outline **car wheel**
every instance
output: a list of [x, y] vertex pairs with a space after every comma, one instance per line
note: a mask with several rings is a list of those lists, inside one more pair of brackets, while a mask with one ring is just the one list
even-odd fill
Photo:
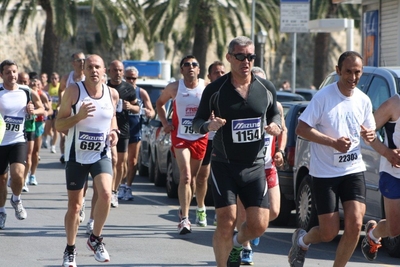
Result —
[[159, 186], [160, 187], [165, 186], [166, 182], [166, 175], [161, 173], [159, 167], [158, 159], [156, 153], [155, 157], [154, 172], [154, 182], [155, 186]]
[[152, 159], [152, 157], [150, 153], [149, 156], [149, 161], [148, 174], [149, 180], [150, 182], [154, 182], [155, 172], [155, 163]]
[[171, 158], [169, 158], [167, 163], [167, 167], [166, 186], [167, 196], [170, 198], [178, 198], [178, 185], [174, 182], [173, 171], [173, 166]]
[[318, 218], [315, 205], [315, 200], [312, 193], [312, 179], [308, 174], [303, 180], [300, 185], [296, 199], [296, 221], [298, 227], [308, 231], [314, 226], [318, 224]]
[[140, 148], [138, 157], [137, 166], [138, 171], [140, 176], [147, 176], [148, 174], [148, 168], [144, 165], [142, 163], [142, 148]]
[[400, 258], [400, 236], [396, 236], [398, 237], [389, 238], [391, 237], [385, 238], [381, 241], [387, 250], [389, 255], [392, 257]]
[[293, 201], [287, 199], [284, 194], [281, 193], [280, 202], [280, 209], [278, 217], [274, 220], [270, 222], [272, 224], [270, 225], [281, 226], [287, 226], [290, 220], [291, 210], [292, 212], [293, 206]]

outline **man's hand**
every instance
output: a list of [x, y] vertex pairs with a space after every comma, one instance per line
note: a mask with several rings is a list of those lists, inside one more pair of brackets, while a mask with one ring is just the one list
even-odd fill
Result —
[[376, 135], [375, 130], [369, 129], [368, 129], [362, 125], [361, 126], [361, 130], [360, 134], [361, 136], [367, 144], [369, 144], [374, 141], [375, 141], [376, 137]]
[[226, 124], [226, 120], [218, 117], [211, 118], [208, 126], [208, 130], [211, 131], [216, 131], [220, 128]]
[[280, 167], [283, 166], [284, 162], [284, 160], [282, 152], [278, 151], [277, 151], [274, 156], [274, 160], [275, 164], [276, 167]]
[[174, 126], [171, 124], [167, 124], [169, 125], [163, 126], [163, 128], [165, 133], [170, 133], [173, 129], [174, 131]]
[[118, 141], [118, 133], [115, 131], [111, 131], [109, 134], [110, 146], [113, 147], [117, 145]]
[[279, 136], [277, 135], [281, 134], [282, 130], [281, 129], [275, 122], [271, 122], [270, 124], [264, 127], [264, 130], [269, 134], [273, 136]]
[[92, 104], [94, 103], [88, 102], [82, 102], [82, 104], [77, 115], [81, 118], [81, 120], [86, 118], [89, 117], [93, 117], [93, 114], [90, 114], [96, 110], [96, 107]]
[[32, 115], [34, 111], [35, 107], [33, 103], [31, 102], [33, 101], [29, 101], [29, 102], [26, 107], [26, 110], [29, 115]]
[[346, 137], [341, 137], [337, 139], [333, 147], [340, 152], [344, 153], [348, 152], [351, 146], [351, 143], [350, 138]]

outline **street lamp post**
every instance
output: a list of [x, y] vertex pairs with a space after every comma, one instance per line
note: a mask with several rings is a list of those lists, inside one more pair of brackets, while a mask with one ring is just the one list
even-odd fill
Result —
[[262, 30], [257, 33], [257, 40], [260, 45], [261, 55], [260, 63], [260, 67], [264, 70], [264, 59], [265, 45], [268, 33], [265, 31]]
[[126, 38], [128, 30], [127, 26], [123, 23], [117, 27], [117, 35], [118, 37], [121, 41], [121, 61], [124, 57], [124, 39]]

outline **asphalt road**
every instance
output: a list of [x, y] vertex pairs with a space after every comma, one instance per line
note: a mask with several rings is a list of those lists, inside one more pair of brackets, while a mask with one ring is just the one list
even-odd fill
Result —
[[[202, 228], [193, 225], [193, 233], [181, 237], [177, 232], [177, 214], [178, 204], [177, 199], [170, 199], [166, 196], [165, 188], [156, 187], [144, 177], [137, 177], [133, 187], [135, 198], [133, 202], [121, 201], [119, 208], [112, 208], [103, 233], [105, 243], [112, 260], [108, 263], [100, 263], [96, 262], [91, 252], [86, 249], [85, 243], [88, 237], [85, 233], [87, 219], [80, 226], [76, 244], [78, 253], [77, 260], [78, 266], [148, 267], [215, 266], [212, 244], [212, 237], [215, 227], [211, 225], [214, 213], [212, 206], [208, 210], [208, 219], [210, 226]], [[6, 208], [8, 216], [5, 229], [0, 230], [0, 267], [41, 266], [49, 267], [61, 266], [63, 253], [66, 243], [63, 221], [67, 203], [63, 165], [58, 160], [60, 154], [50, 154], [48, 150], [42, 150], [41, 155], [41, 160], [37, 175], [39, 186], [29, 186], [30, 193], [23, 193], [22, 197], [28, 216], [26, 220], [18, 221], [9, 202], [10, 192], [7, 199]], [[287, 255], [291, 245], [291, 238], [294, 228], [290, 227], [285, 228], [271, 227], [261, 238], [260, 246], [254, 248], [254, 266], [271, 266], [275, 267], [288, 266]], [[338, 239], [330, 243], [313, 245], [306, 258], [305, 266], [332, 266]], [[383, 249], [379, 254], [376, 262], [370, 263], [365, 260], [358, 247], [347, 267], [376, 266], [400, 266], [400, 259], [390, 258]], [[89, 188], [87, 200], [91, 199], [93, 189]], [[194, 206], [192, 206], [190, 215], [194, 222]], [[87, 218], [91, 203], [87, 202]]]

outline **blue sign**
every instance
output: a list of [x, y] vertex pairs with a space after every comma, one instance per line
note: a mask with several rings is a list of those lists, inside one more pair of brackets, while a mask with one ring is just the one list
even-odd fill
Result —
[[378, 57], [379, 31], [378, 33], [379, 25], [379, 14], [377, 9], [372, 11], [368, 11], [364, 13], [363, 22], [364, 26], [363, 27], [363, 53], [364, 65], [371, 66], [378, 66]]

